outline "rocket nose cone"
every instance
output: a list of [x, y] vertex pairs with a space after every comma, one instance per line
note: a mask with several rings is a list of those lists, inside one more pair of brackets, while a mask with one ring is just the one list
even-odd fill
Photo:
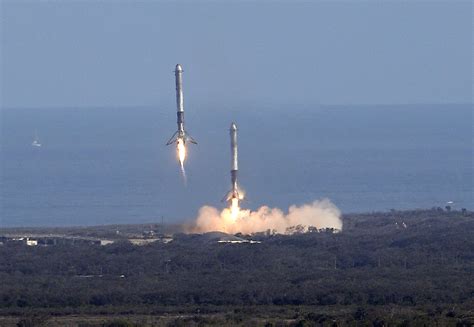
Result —
[[231, 132], [232, 131], [236, 131], [237, 129], [237, 127], [235, 123], [233, 122], [230, 127]]
[[184, 71], [183, 70], [181, 65], [179, 64], [177, 64], [175, 70], [175, 71], [180, 72]]

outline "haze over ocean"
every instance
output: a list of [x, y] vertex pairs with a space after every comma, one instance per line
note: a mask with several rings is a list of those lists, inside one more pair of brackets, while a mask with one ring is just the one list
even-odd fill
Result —
[[[93, 225], [98, 224], [160, 222], [162, 215], [167, 223], [172, 223], [195, 218], [200, 207], [205, 204], [224, 207], [220, 200], [229, 188], [230, 155], [228, 130], [231, 120], [239, 125], [240, 182], [247, 192], [247, 201], [242, 206], [254, 209], [263, 205], [276, 206], [287, 211], [288, 205], [305, 203], [320, 198], [329, 198], [344, 212], [354, 212], [397, 209], [444, 207], [448, 201], [454, 201], [454, 208], [474, 209], [472, 159], [472, 105], [453, 105], [340, 106], [261, 108], [236, 108], [216, 109], [188, 108], [186, 115], [187, 128], [200, 144], [188, 147], [189, 155], [187, 162], [188, 186], [183, 186], [175, 156], [175, 148], [163, 146], [175, 129], [175, 108], [110, 108], [4, 109], [2, 115], [2, 131], [1, 226]], [[30, 146], [36, 129], [43, 147], [39, 148]]]
[[[83, 225], [161, 221], [176, 222], [195, 218], [201, 205], [225, 206], [219, 201], [230, 188], [229, 124], [234, 120], [239, 128], [239, 182], [248, 195], [242, 206], [253, 209], [266, 205], [287, 210], [289, 206], [328, 197], [344, 212], [441, 207], [454, 200], [454, 208], [473, 208], [472, 3], [467, 1], [432, 2], [368, 1], [359, 2], [297, 1], [52, 1], [32, 2], [5, 0], [0, 2], [0, 172], [0, 226], [59, 225]], [[173, 148], [163, 146], [176, 130], [175, 84], [173, 70], [177, 63], [183, 64], [185, 127], [200, 144], [190, 146], [186, 169], [189, 184], [184, 188]], [[36, 129], [43, 147], [31, 147]]]

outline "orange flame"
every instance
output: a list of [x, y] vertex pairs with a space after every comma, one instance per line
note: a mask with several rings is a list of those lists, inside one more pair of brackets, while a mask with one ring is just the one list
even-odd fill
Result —
[[181, 137], [177, 140], [177, 144], [178, 158], [180, 162], [182, 168], [184, 167], [184, 163], [186, 156], [186, 149], [184, 141]]
[[239, 216], [240, 210], [239, 203], [239, 199], [237, 198], [233, 198], [231, 199], [230, 214], [232, 222], [235, 222], [236, 220]]

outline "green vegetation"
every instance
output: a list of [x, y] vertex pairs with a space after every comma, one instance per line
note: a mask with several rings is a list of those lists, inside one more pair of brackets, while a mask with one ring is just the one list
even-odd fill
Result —
[[[381, 326], [393, 325], [408, 326], [438, 325], [469, 326], [474, 325], [474, 213], [467, 211], [433, 209], [412, 211], [345, 215], [343, 232], [334, 234], [328, 232], [293, 235], [254, 236], [261, 244], [216, 244], [204, 236], [177, 234], [170, 244], [153, 243], [139, 248], [124, 241], [105, 246], [91, 245], [65, 245], [34, 247], [18, 244], [5, 244], [0, 247], [0, 313], [4, 320], [13, 319], [18, 326], [28, 326], [30, 320], [39, 319], [38, 325], [49, 319], [48, 326], [55, 326], [54, 322], [77, 314], [76, 325], [83, 321], [81, 326], [136, 326], [148, 325], [201, 326], [205, 325], [280, 326], [358, 325]], [[88, 320], [99, 315], [101, 319]]]

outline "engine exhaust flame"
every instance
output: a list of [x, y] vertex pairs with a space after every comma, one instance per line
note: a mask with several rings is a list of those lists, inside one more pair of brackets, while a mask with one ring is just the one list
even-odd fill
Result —
[[231, 205], [229, 209], [230, 211], [230, 215], [231, 219], [235, 224], [235, 222], [239, 216], [240, 213], [239, 200], [238, 198], [232, 198], [231, 201]]
[[180, 163], [181, 172], [185, 183], [186, 185], [186, 175], [184, 167], [184, 163], [186, 156], [186, 149], [184, 140], [182, 138], [178, 138], [177, 141], [177, 149], [178, 159]]
[[184, 161], [186, 157], [186, 148], [184, 142], [182, 138], [180, 138], [179, 140], [178, 138], [177, 144], [178, 158], [182, 166], [184, 165]]

